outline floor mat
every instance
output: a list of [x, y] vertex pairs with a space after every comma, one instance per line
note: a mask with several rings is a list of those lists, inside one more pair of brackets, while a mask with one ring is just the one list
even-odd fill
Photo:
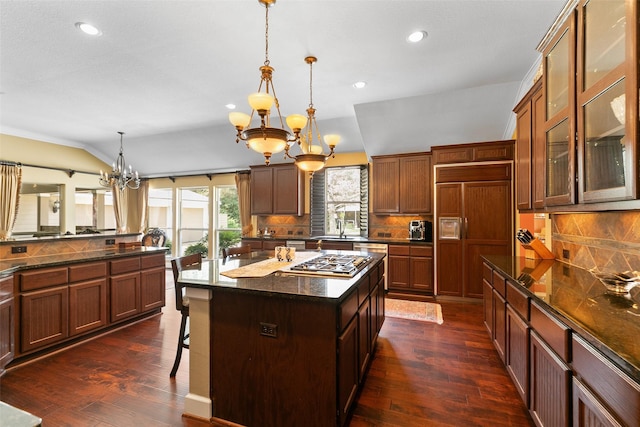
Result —
[[443, 322], [442, 310], [440, 304], [434, 303], [387, 298], [385, 301], [385, 315], [391, 317], [430, 322], [442, 324]]

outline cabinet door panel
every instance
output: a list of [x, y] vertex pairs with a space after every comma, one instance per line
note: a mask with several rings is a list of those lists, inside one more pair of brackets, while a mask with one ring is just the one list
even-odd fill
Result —
[[400, 209], [399, 194], [398, 190], [399, 182], [399, 162], [398, 158], [385, 158], [381, 159], [373, 159], [373, 174], [372, 183], [373, 213], [398, 213]]
[[165, 306], [165, 276], [166, 276], [164, 267], [157, 268], [141, 271], [140, 278], [141, 309], [143, 312], [159, 308]]
[[358, 351], [357, 320], [355, 317], [349, 324], [342, 334], [338, 339], [338, 350], [339, 354], [338, 367], [339, 371], [338, 375], [339, 381], [338, 385], [339, 425], [344, 425], [346, 421], [349, 410], [355, 399], [358, 386], [358, 375], [359, 371], [358, 362]]
[[544, 426], [565, 427], [569, 425], [569, 399], [571, 376], [571, 371], [568, 366], [564, 364], [542, 340], [533, 330], [530, 334], [531, 341], [530, 356], [530, 411], [537, 425]]
[[13, 297], [0, 302], [0, 374], [2, 374], [6, 365], [12, 360], [15, 354], [14, 325], [14, 311], [15, 309]]
[[251, 213], [255, 215], [262, 214], [273, 214], [273, 187], [272, 168], [257, 168], [251, 170]]
[[393, 289], [397, 288], [402, 289], [409, 289], [410, 285], [410, 258], [407, 256], [389, 256], [389, 288]]
[[623, 427], [615, 418], [599, 401], [589, 390], [588, 388], [575, 378], [573, 380], [573, 427]]
[[532, 140], [531, 136], [532, 132], [532, 111], [531, 102], [529, 101], [517, 112], [516, 127], [517, 127], [516, 148], [516, 200], [518, 210], [530, 210], [532, 207]]
[[70, 313], [69, 312], [70, 332], [70, 336], [76, 335], [105, 326], [108, 322], [107, 313], [107, 283], [106, 278], [70, 285], [69, 288]]
[[494, 346], [503, 362], [506, 362], [506, 301], [494, 288], [493, 295], [493, 300], [494, 332]]
[[431, 156], [427, 155], [418, 155], [420, 156], [401, 157], [399, 165], [400, 179], [399, 196], [400, 212], [407, 213], [425, 214], [431, 212]]
[[371, 308], [369, 296], [367, 295], [364, 303], [360, 307], [358, 311], [357, 322], [358, 320], [358, 352], [359, 374], [359, 382], [364, 381], [367, 366], [369, 362], [371, 345], [370, 323], [371, 319]]
[[512, 309], [510, 305], [507, 305], [506, 322], [507, 343], [506, 356], [506, 362], [507, 369], [523, 401], [528, 405], [529, 373], [529, 328], [526, 322]]
[[412, 257], [410, 265], [411, 277], [411, 287], [422, 291], [433, 292], [433, 258], [425, 257]]
[[61, 341], [69, 336], [68, 323], [69, 292], [66, 286], [26, 293], [20, 296], [21, 322], [20, 328], [21, 332], [21, 352], [25, 352], [52, 344]]
[[282, 215], [282, 214], [295, 215], [302, 215], [304, 208], [303, 204], [304, 198], [304, 192], [303, 194], [304, 184], [303, 180], [304, 174], [294, 164], [283, 166], [277, 166], [273, 171], [273, 214]]
[[110, 317], [111, 322], [115, 322], [122, 320], [140, 313], [140, 273], [136, 272], [117, 276], [110, 277], [110, 302], [111, 306]]

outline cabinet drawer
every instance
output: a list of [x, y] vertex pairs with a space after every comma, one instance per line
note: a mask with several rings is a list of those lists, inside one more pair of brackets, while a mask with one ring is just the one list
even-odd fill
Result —
[[507, 286], [506, 290], [507, 296], [507, 301], [510, 306], [524, 319], [528, 321], [529, 319], [529, 297], [527, 296], [519, 290], [518, 290], [517, 286], [510, 282], [507, 282]]
[[340, 323], [338, 326], [339, 331], [342, 331], [348, 325], [351, 320], [355, 315], [358, 309], [358, 291], [356, 290], [340, 305]]
[[532, 327], [545, 341], [565, 362], [569, 362], [570, 358], [570, 346], [571, 330], [565, 325], [547, 313], [540, 307], [536, 303], [532, 302], [530, 312], [530, 322]]
[[29, 291], [54, 286], [66, 284], [68, 283], [68, 271], [67, 267], [62, 267], [58, 268], [52, 268], [40, 269], [19, 274], [20, 288], [21, 291]]
[[493, 271], [492, 280], [492, 284], [494, 289], [504, 298], [506, 297], [506, 278], [505, 278], [500, 274], [497, 271]]
[[358, 306], [362, 305], [362, 304], [366, 299], [369, 295], [370, 291], [370, 287], [371, 271], [370, 274], [359, 283], [358, 288]]
[[627, 425], [636, 425], [640, 417], [640, 385], [617, 368], [594, 348], [580, 337], [573, 335], [572, 340], [573, 359], [572, 363], [574, 371], [581, 379], [602, 401], [606, 403], [621, 420]]
[[69, 283], [78, 282], [98, 278], [106, 277], [107, 271], [106, 262], [97, 262], [95, 263], [86, 263], [75, 265], [71, 265], [69, 268]]
[[158, 254], [143, 256], [141, 256], [141, 269], [148, 269], [156, 267], [165, 267], [165, 257], [164, 253], [162, 254]]
[[487, 263], [483, 263], [483, 279], [487, 281], [490, 284], [492, 284], [493, 271], [491, 266]]
[[140, 269], [140, 257], [138, 256], [136, 257], [132, 257], [126, 258], [110, 261], [110, 274], [114, 275], [141, 270]]
[[389, 255], [393, 255], [408, 256], [410, 253], [410, 246], [408, 245], [389, 245], [388, 248], [388, 253]]
[[410, 246], [410, 255], [413, 257], [432, 257], [433, 255], [433, 248], [429, 246]]

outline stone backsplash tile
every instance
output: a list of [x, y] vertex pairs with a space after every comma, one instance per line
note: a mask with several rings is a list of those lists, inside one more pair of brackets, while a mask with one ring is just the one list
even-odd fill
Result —
[[[583, 213], [571, 214], [552, 214], [551, 218], [553, 238], [553, 251], [556, 258], [582, 268], [589, 269], [596, 268], [601, 271], [612, 272], [619, 272], [629, 270], [640, 270], [640, 212], [634, 211]], [[564, 259], [562, 251], [569, 251], [569, 259]]]

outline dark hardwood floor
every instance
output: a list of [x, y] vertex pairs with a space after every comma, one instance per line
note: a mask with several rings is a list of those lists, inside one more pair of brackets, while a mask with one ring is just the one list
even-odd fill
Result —
[[[442, 302], [444, 321], [442, 325], [387, 317], [379, 338], [376, 354], [351, 419], [350, 427], [473, 426], [533, 426], [531, 420], [495, 350], [482, 323], [482, 305]], [[176, 379], [168, 378], [174, 358], [180, 317], [174, 307], [173, 289], [167, 291], [167, 304], [162, 314], [61, 352], [9, 370], [0, 380], [0, 400], [30, 412], [42, 418], [44, 427], [63, 426], [135, 427], [158, 426], [202, 427], [209, 423], [181, 417], [184, 399], [188, 391], [188, 354], [186, 349]]]

